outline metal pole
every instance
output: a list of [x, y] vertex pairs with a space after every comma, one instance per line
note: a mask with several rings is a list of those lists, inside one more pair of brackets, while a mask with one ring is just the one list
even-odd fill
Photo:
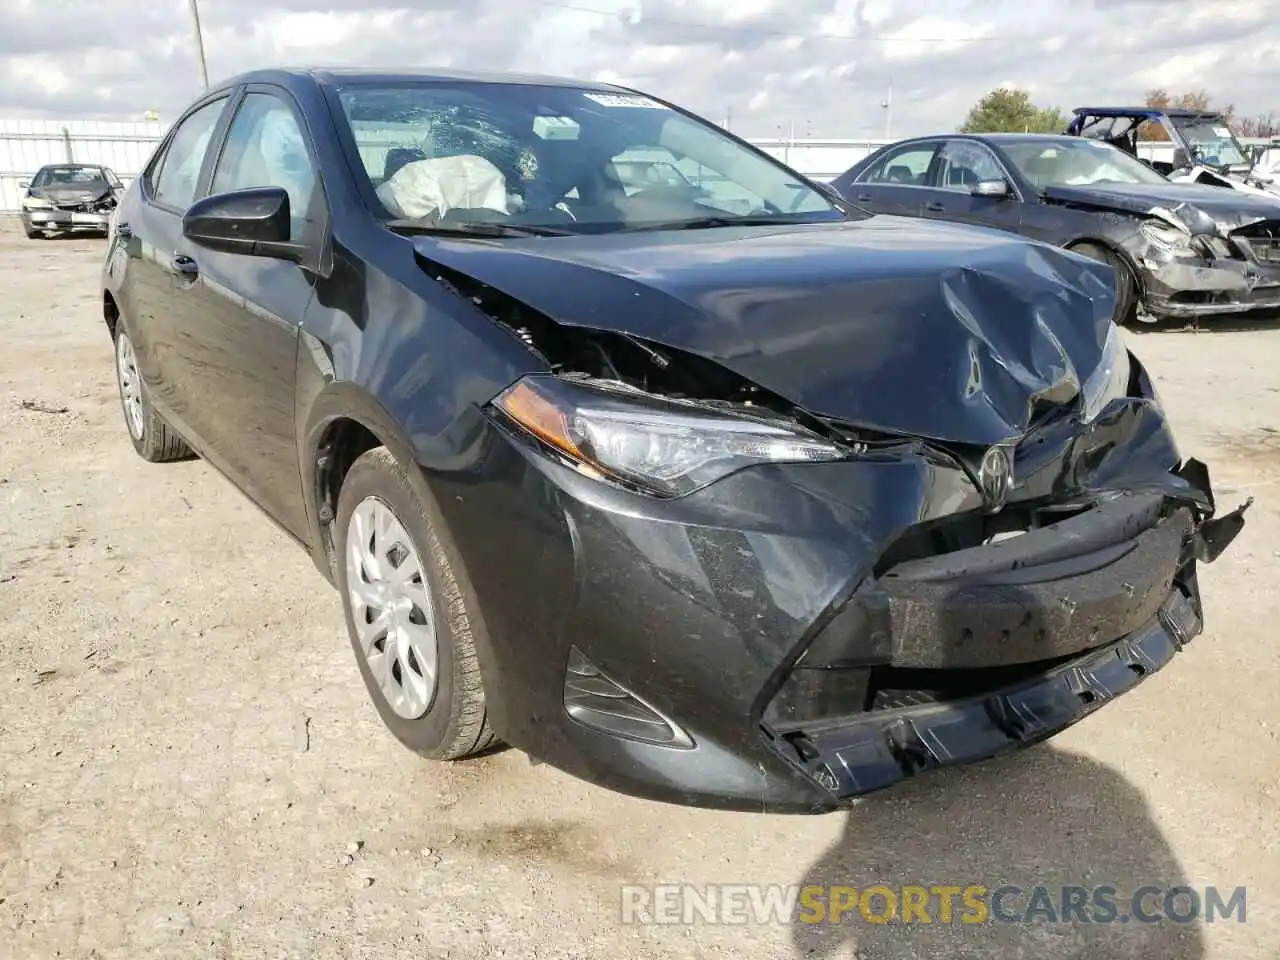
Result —
[[209, 86], [207, 69], [198, 5], [198, 0], [189, 0], [194, 27], [194, 33], [200, 78], [203, 90], [207, 91]]
[[885, 104], [885, 140], [891, 140], [892, 96], [892, 81], [890, 77]]

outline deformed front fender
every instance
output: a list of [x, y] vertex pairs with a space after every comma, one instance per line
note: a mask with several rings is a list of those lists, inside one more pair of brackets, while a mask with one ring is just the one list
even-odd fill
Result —
[[[421, 500], [445, 553], [465, 604], [482, 677], [496, 677], [495, 658], [483, 614], [464, 559], [455, 546], [436, 495], [414, 449], [413, 441], [393, 416], [378, 400], [357, 384], [330, 380], [311, 399], [299, 440], [303, 489], [310, 526], [312, 559], [323, 575], [336, 585], [336, 555], [329, 525], [333, 522], [336, 505], [325, 496], [323, 474], [334, 452], [327, 447], [339, 425], [357, 424], [368, 432], [404, 467], [408, 483]], [[499, 731], [505, 722], [500, 703], [491, 705], [491, 720]]]

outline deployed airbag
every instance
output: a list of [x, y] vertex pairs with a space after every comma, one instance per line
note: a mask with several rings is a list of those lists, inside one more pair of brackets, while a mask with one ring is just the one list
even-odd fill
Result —
[[405, 165], [377, 188], [378, 199], [397, 217], [421, 219], [436, 219], [444, 216], [452, 209], [489, 209], [505, 214], [509, 213], [506, 180], [501, 171], [486, 159], [471, 154], [412, 161]]

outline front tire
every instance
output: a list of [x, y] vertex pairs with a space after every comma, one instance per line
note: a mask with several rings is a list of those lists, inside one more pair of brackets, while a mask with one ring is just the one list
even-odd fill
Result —
[[1128, 266], [1118, 254], [1102, 245], [1090, 243], [1081, 243], [1069, 248], [1073, 252], [1107, 264], [1112, 267], [1116, 275], [1116, 302], [1115, 322], [1121, 326], [1131, 325], [1136, 321], [1137, 305], [1136, 284]]
[[115, 333], [115, 351], [117, 382], [126, 427], [135, 451], [148, 462], [168, 462], [192, 456], [192, 451], [182, 438], [163, 419], [153, 408], [139, 373], [131, 340], [122, 323], [117, 323]]
[[352, 465], [343, 482], [337, 508], [337, 577], [352, 645], [364, 683], [384, 724], [405, 746], [430, 759], [455, 760], [484, 751], [496, 740], [489, 724], [471, 620], [456, 573], [442, 542], [447, 536], [413, 488], [405, 471], [383, 446], [364, 453]]

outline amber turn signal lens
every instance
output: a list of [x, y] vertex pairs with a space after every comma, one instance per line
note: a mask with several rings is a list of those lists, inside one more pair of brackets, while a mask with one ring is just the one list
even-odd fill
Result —
[[527, 381], [521, 381], [497, 398], [497, 406], [528, 431], [577, 460], [587, 459], [570, 437], [567, 417], [554, 400]]

